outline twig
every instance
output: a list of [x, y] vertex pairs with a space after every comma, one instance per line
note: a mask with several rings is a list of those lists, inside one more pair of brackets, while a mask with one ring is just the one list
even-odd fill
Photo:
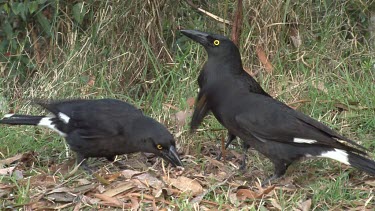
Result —
[[232, 25], [231, 21], [224, 19], [209, 12], [199, 7], [189, 0], [185, 0], [185, 2], [195, 9], [204, 14], [216, 20], [225, 24]]

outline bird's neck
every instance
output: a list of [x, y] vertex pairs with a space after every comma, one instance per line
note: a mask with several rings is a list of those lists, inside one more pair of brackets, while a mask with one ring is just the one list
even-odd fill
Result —
[[241, 59], [242, 58], [234, 56], [228, 55], [227, 56], [217, 57], [209, 57], [208, 60], [205, 65], [205, 69], [211, 73], [207, 73], [209, 74], [215, 74], [213, 73], [220, 74], [238, 74], [243, 72], [244, 71], [242, 65]]

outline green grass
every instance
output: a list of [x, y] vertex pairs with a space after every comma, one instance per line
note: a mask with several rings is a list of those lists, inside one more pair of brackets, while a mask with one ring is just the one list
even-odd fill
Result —
[[[71, 24], [66, 16], [62, 15], [53, 23], [60, 34], [55, 33], [45, 50], [45, 58], [36, 71], [24, 84], [17, 83], [18, 79], [8, 74], [8, 70], [18, 64], [9, 62], [0, 64], [0, 116], [11, 110], [31, 114], [41, 114], [42, 110], [29, 104], [29, 98], [117, 98], [133, 104], [168, 127], [175, 135], [181, 131], [174, 120], [176, 112], [189, 109], [187, 98], [196, 96], [198, 86], [196, 80], [207, 56], [203, 48], [180, 34], [176, 29], [178, 25], [188, 28], [209, 31], [230, 36], [230, 27], [197, 12], [183, 1], [179, 2], [166, 0], [153, 3], [119, 1], [110, 4], [94, 2], [90, 7], [89, 24], [83, 29]], [[374, 46], [368, 41], [367, 20], [368, 9], [365, 3], [345, 1], [341, 3], [334, 1], [311, 2], [253, 1], [244, 1], [244, 19], [240, 46], [244, 66], [257, 73], [256, 78], [269, 93], [286, 103], [309, 100], [295, 105], [299, 110], [328, 125], [342, 134], [359, 142], [368, 149], [371, 157], [375, 158], [375, 91]], [[250, 210], [260, 210], [272, 207], [271, 198], [285, 210], [296, 208], [305, 200], [311, 198], [313, 210], [348, 209], [363, 206], [373, 195], [374, 187], [359, 182], [367, 177], [356, 170], [347, 168], [332, 160], [315, 159], [296, 163], [288, 170], [286, 178], [291, 178], [296, 188], [292, 191], [275, 189], [272, 197], [245, 202]], [[49, 171], [49, 165], [65, 163], [72, 155], [66, 156], [64, 140], [51, 131], [26, 126], [18, 127], [0, 126], [0, 159], [35, 150], [37, 156], [32, 166], [26, 168], [25, 175], [34, 176]], [[184, 152], [189, 152], [195, 160], [186, 165], [197, 174], [206, 174], [211, 165], [202, 154], [207, 153], [208, 148], [219, 149], [221, 137], [226, 133], [211, 114], [206, 118], [200, 131], [193, 134], [188, 133], [188, 120], [177, 140]], [[248, 171], [246, 175], [236, 175], [233, 180], [239, 180], [254, 190], [257, 176], [261, 179], [273, 173], [271, 163], [254, 151], [250, 151], [248, 158]], [[0, 176], [0, 183], [15, 185], [11, 206], [22, 205], [28, 202], [37, 189], [26, 181], [21, 183], [12, 176]], [[205, 195], [204, 200], [215, 202], [218, 209], [229, 203], [229, 194], [233, 188], [227, 184], [216, 188]], [[225, 19], [231, 19], [235, 4], [231, 1], [215, 1], [201, 7]], [[272, 74], [266, 73], [255, 52], [256, 45], [261, 45], [275, 68]], [[297, 27], [303, 44], [298, 48], [292, 45], [289, 34], [290, 27]], [[185, 195], [175, 201], [175, 205], [182, 210], [195, 208], [189, 202], [190, 198]], [[374, 208], [374, 198], [365, 208]], [[95, 179], [84, 173], [77, 177]], [[243, 204], [230, 205], [242, 210]], [[239, 144], [233, 149], [241, 153]], [[0, 205], [11, 205], [4, 200]], [[215, 185], [215, 181], [207, 181], [211, 185]], [[232, 166], [225, 162], [226, 169]], [[284, 22], [299, 24], [293, 26]]]

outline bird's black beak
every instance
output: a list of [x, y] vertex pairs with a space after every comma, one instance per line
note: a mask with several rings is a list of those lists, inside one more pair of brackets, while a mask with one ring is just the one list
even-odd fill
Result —
[[183, 34], [193, 40], [203, 45], [204, 46], [206, 46], [208, 43], [207, 36], [208, 38], [209, 34], [207, 34], [207, 33], [195, 30], [180, 30], [182, 34]]
[[174, 146], [171, 146], [169, 149], [169, 151], [162, 151], [161, 155], [162, 157], [173, 165], [176, 166], [181, 166], [183, 165], [178, 155]]

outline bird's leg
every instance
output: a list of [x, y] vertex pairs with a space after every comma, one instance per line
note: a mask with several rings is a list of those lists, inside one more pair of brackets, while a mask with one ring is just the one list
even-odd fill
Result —
[[107, 159], [107, 160], [111, 162], [114, 162], [116, 157], [117, 156], [109, 156], [105, 158]]
[[[227, 149], [232, 142], [236, 137], [236, 136], [232, 134], [228, 131], [227, 135], [226, 146], [225, 144], [225, 149]], [[222, 151], [220, 151], [216, 159], [219, 160], [221, 159], [222, 155]]]
[[274, 164], [274, 174], [270, 177], [266, 179], [266, 180], [262, 182], [262, 186], [268, 185], [268, 184], [272, 183], [272, 181], [276, 180], [283, 176], [286, 172], [287, 168], [289, 167], [290, 163], [287, 163], [283, 161], [276, 161], [278, 162], [273, 162]]
[[243, 142], [243, 154], [241, 163], [240, 168], [241, 171], [243, 171], [247, 168], [246, 167], [247, 152], [250, 147], [250, 145], [244, 141]]
[[76, 153], [76, 165], [79, 165], [80, 163], [80, 167], [85, 171], [91, 174], [93, 173], [93, 170], [87, 165], [86, 158], [81, 154], [80, 153]]

